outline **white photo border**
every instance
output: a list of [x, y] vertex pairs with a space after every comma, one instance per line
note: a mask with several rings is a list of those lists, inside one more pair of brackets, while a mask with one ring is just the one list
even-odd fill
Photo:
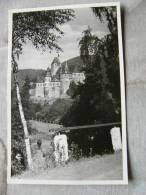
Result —
[[[126, 111], [125, 90], [124, 68], [123, 53], [122, 37], [121, 22], [121, 16], [120, 3], [118, 2], [109, 2], [107, 3], [101, 3], [79, 4], [70, 5], [58, 6], [53, 6], [47, 7], [33, 8], [19, 9], [15, 9], [9, 10], [8, 33], [8, 61], [7, 82], [7, 136], [7, 170], [7, 183], [10, 184], [36, 184], [57, 185], [124, 185], [128, 184], [128, 180], [127, 159], [127, 146], [126, 125]], [[119, 53], [120, 71], [120, 76], [121, 98], [121, 106], [122, 136], [122, 147], [123, 179], [121, 180], [45, 180], [23, 179], [15, 179], [11, 177], [11, 63], [12, 41], [12, 17], [14, 13], [40, 11], [49, 10], [78, 8], [99, 7], [109, 7], [114, 5], [117, 9], [117, 14], [118, 36]]]

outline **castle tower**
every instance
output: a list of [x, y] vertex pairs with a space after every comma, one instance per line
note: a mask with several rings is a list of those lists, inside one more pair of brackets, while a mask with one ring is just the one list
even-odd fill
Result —
[[68, 94], [66, 94], [68, 89], [69, 89], [70, 84], [72, 77], [72, 76], [69, 72], [67, 61], [66, 62], [64, 67], [62, 67], [61, 72], [61, 93], [62, 97], [68, 96], [66, 95]]
[[52, 76], [56, 75], [57, 71], [60, 67], [61, 65], [60, 61], [58, 57], [55, 57], [51, 65], [51, 74]]
[[66, 61], [64, 73], [66, 74], [70, 73], [69, 72], [67, 61]]
[[44, 80], [45, 84], [47, 82], [51, 82], [51, 72], [49, 68], [48, 68], [46, 72], [46, 75]]

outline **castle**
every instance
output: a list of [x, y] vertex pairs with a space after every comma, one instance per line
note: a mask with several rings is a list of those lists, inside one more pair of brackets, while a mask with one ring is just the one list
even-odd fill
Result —
[[51, 69], [48, 67], [46, 71], [46, 74], [42, 81], [36, 82], [35, 90], [34, 93], [33, 98], [37, 100], [46, 100], [53, 101], [58, 98], [69, 98], [68, 94], [67, 96], [67, 91], [69, 88], [71, 82], [74, 81], [77, 85], [80, 81], [80, 83], [83, 83], [85, 78], [85, 76], [83, 72], [80, 72], [75, 70], [71, 72], [68, 67], [67, 60], [64, 67], [61, 64], [59, 60], [56, 56], [51, 64]]

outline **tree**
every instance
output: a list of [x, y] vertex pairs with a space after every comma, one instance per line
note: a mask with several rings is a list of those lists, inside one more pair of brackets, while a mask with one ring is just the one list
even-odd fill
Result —
[[31, 41], [34, 46], [38, 49], [40, 48], [44, 50], [49, 49], [50, 51], [53, 49], [57, 49], [55, 50], [60, 51], [61, 49], [57, 43], [58, 39], [64, 34], [62, 30], [61, 31], [59, 27], [63, 24], [69, 21], [74, 17], [74, 13], [73, 10], [67, 9], [65, 10], [61, 9], [63, 10], [58, 10], [40, 11], [32, 12], [14, 13], [13, 16], [13, 23], [12, 44], [12, 53], [13, 57], [12, 60], [19, 56], [22, 52], [23, 48], [23, 44], [25, 44], [27, 40]]
[[30, 119], [30, 115], [31, 111], [30, 112], [31, 105], [30, 100], [30, 96], [29, 92], [30, 88], [30, 81], [28, 76], [26, 76], [24, 83], [22, 87], [21, 94], [20, 92], [22, 99], [21, 97], [22, 102], [22, 106], [23, 106], [24, 113], [26, 120]]
[[62, 118], [62, 122], [67, 126], [74, 125], [93, 124], [95, 120], [97, 123], [104, 122], [112, 122], [121, 120], [120, 109], [120, 90], [119, 59], [118, 42], [117, 25], [116, 8], [112, 7], [104, 8], [93, 8], [95, 15], [101, 22], [106, 21], [108, 22], [109, 34], [100, 39], [96, 36], [92, 34], [90, 27], [89, 26], [87, 30], [83, 31], [83, 35], [79, 43], [80, 51], [80, 55], [84, 63], [84, 67], [82, 69], [85, 73], [86, 78], [83, 84], [78, 87], [75, 93], [76, 95], [74, 103], [66, 115]]
[[106, 7], [96, 8], [98, 7], [92, 8], [92, 9], [97, 19], [98, 19], [102, 22], [107, 21], [107, 25], [110, 33], [106, 36], [105, 35], [103, 47], [101, 47], [101, 51], [104, 59], [108, 65], [108, 67], [107, 71], [109, 76], [109, 81], [113, 84], [111, 85], [110, 86], [110, 91], [112, 94], [113, 98], [117, 100], [116, 104], [117, 104], [118, 109], [120, 109], [120, 92], [119, 65], [119, 58], [118, 39], [117, 18], [117, 10], [115, 6], [110, 6], [112, 7]]
[[[22, 124], [18, 107], [18, 103], [15, 89], [12, 89], [11, 94], [12, 103], [11, 110], [12, 115], [11, 118], [11, 147], [12, 149], [11, 158], [12, 165], [11, 169], [11, 173], [12, 175], [19, 174], [26, 168], [26, 160], [25, 162], [26, 156], [26, 150], [24, 138], [24, 133]], [[16, 157], [17, 154], [21, 154], [22, 155], [22, 159], [24, 163], [20, 165], [21, 164], [18, 164]]]
[[60, 26], [65, 23], [69, 21], [73, 18], [74, 14], [72, 10], [66, 10], [68, 9], [64, 10], [58, 10], [42, 11], [32, 12], [14, 13], [13, 16], [12, 42], [12, 68], [14, 76], [15, 85], [19, 111], [22, 124], [24, 132], [25, 141], [27, 158], [29, 168], [32, 168], [31, 151], [30, 146], [29, 135], [22, 105], [20, 93], [19, 86], [17, 78], [18, 68], [18, 63], [19, 55], [22, 54], [23, 49], [23, 45], [27, 43], [27, 41], [31, 41], [33, 45], [34, 45], [36, 49], [42, 49], [43, 51], [47, 49], [50, 51], [54, 48], [58, 53], [62, 49], [58, 46], [57, 41], [63, 34], [64, 33], [60, 30]]
[[102, 22], [107, 21], [107, 26], [109, 30], [111, 35], [117, 36], [118, 32], [117, 34], [118, 30], [117, 32], [117, 10], [116, 6], [111, 6], [109, 7], [96, 7], [92, 8], [93, 12], [98, 19]]
[[68, 95], [72, 98], [74, 98], [75, 94], [75, 92], [78, 86], [77, 85], [73, 80], [70, 84], [69, 89], [67, 91], [67, 95]]

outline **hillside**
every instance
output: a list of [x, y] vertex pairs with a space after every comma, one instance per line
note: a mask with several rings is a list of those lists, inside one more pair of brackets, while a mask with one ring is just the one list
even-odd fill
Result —
[[37, 78], [39, 77], [43, 77], [45, 74], [45, 70], [41, 69], [36, 69], [38, 70], [34, 69], [25, 69], [23, 70], [19, 70], [18, 77], [18, 79], [23, 80], [25, 80], [26, 76], [28, 76], [31, 82], [36, 82]]
[[[70, 73], [76, 72], [80, 72], [83, 66], [83, 62], [80, 57], [81, 56], [76, 56], [78, 57], [72, 58], [69, 60], [67, 60], [68, 68]], [[66, 62], [66, 61], [64, 61], [61, 65], [64, 69]]]
[[[30, 80], [30, 82], [35, 82], [39, 79], [44, 77], [45, 73], [45, 70], [41, 69], [20, 69], [18, 73], [18, 80], [20, 87], [21, 88], [24, 82], [26, 77], [28, 77]], [[13, 77], [12, 78], [12, 89], [14, 85]]]

